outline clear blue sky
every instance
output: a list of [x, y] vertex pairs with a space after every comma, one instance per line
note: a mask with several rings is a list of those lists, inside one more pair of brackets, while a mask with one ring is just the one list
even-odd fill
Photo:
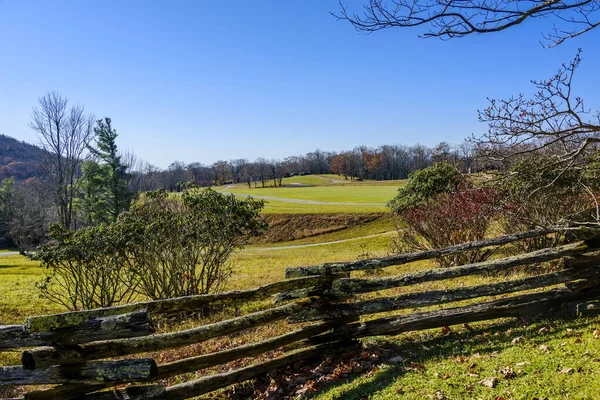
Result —
[[396, 29], [365, 35], [357, 33], [348, 23], [336, 21], [328, 12], [338, 10], [337, 0], [201, 1], [66, 1], [0, 0], [0, 133], [33, 143], [36, 135], [28, 126], [32, 107], [47, 90], [57, 90], [99, 117], [110, 116], [119, 134], [119, 145], [158, 166], [165, 167], [174, 160], [209, 163], [218, 159], [278, 157], [305, 153], [314, 149], [343, 150], [362, 144], [373, 146], [396, 143], [433, 145], [443, 140], [458, 144], [467, 136], [487, 129], [477, 121], [476, 110], [487, 106], [486, 97], [504, 97], [530, 90], [529, 79], [548, 78], [582, 46], [584, 60], [576, 79], [576, 88], [594, 110], [600, 108], [600, 86], [597, 72], [600, 67], [600, 28], [554, 49], [543, 49], [539, 42], [552, 23], [544, 18], [500, 33], [448, 41], [417, 38], [418, 30]]

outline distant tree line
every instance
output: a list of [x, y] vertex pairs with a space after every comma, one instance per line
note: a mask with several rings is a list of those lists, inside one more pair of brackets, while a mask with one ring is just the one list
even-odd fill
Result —
[[[132, 184], [135, 189], [143, 191], [162, 189], [168, 191], [180, 191], [183, 183], [189, 182], [199, 186], [207, 186], [244, 183], [250, 188], [256, 187], [277, 186], [282, 184], [283, 178], [297, 175], [316, 174], [336, 174], [347, 180], [384, 180], [407, 179], [410, 173], [430, 166], [437, 162], [448, 162], [460, 171], [466, 173], [474, 172], [485, 167], [483, 163], [477, 161], [477, 149], [469, 142], [454, 146], [445, 141], [433, 147], [421, 145], [408, 146], [400, 145], [385, 145], [374, 148], [366, 146], [360, 146], [348, 151], [331, 152], [318, 149], [303, 155], [287, 157], [283, 159], [272, 159], [258, 158], [253, 161], [247, 159], [219, 160], [209, 166], [200, 162], [184, 163], [176, 160], [163, 170], [143, 162], [138, 167], [137, 172]], [[495, 167], [485, 163], [486, 167]]]

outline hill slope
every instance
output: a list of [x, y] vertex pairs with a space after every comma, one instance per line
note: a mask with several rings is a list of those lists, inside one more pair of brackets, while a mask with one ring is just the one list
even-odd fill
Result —
[[5, 135], [0, 134], [0, 180], [11, 177], [13, 177], [17, 180], [23, 180], [35, 177], [40, 176], [41, 172], [39, 166], [40, 162], [46, 153], [44, 150], [36, 146], [26, 143]]

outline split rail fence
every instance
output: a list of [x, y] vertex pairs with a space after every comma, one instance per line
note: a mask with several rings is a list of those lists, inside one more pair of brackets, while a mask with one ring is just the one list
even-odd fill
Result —
[[[47, 389], [30, 391], [24, 395], [24, 399], [116, 399], [182, 399], [194, 397], [264, 375], [270, 371], [321, 355], [324, 350], [361, 337], [399, 334], [405, 332], [501, 318], [533, 316], [549, 312], [567, 303], [575, 304], [600, 298], [600, 227], [586, 225], [575, 227], [558, 227], [538, 230], [462, 244], [442, 249], [389, 256], [382, 258], [286, 269], [286, 279], [249, 290], [144, 302], [100, 309], [30, 317], [22, 325], [0, 326], [0, 351], [21, 351], [21, 365], [0, 367], [0, 385], [55, 385]], [[382, 277], [351, 277], [350, 272], [378, 269], [484, 248], [491, 248], [559, 232], [572, 238], [567, 244], [498, 259], [446, 268], [440, 268]], [[284, 319], [297, 326], [295, 330], [269, 339], [224, 350], [160, 364], [148, 357], [134, 358], [138, 355], [182, 347], [233, 334]], [[169, 333], [156, 333], [152, 318], [203, 309], [216, 305], [229, 307], [273, 297], [270, 308], [217, 322]], [[468, 287], [457, 287], [387, 296], [384, 290], [472, 275], [497, 274], [511, 267], [531, 265], [563, 258], [563, 268], [554, 272], [540, 273], [526, 277]], [[165, 379], [251, 357], [283, 348], [283, 355], [245, 367], [168, 386], [161, 383]], [[442, 309], [419, 311], [413, 309], [499, 295], [466, 305], [452, 305]], [[359, 321], [361, 316], [407, 309], [413, 312]], [[367, 298], [356, 294], [377, 293]]]

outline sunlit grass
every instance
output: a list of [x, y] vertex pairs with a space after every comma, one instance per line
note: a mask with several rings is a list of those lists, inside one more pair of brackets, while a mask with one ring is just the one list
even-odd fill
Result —
[[[421, 332], [416, 332], [385, 339], [370, 339], [369, 342], [378, 342], [389, 350], [386, 358], [403, 357], [404, 361], [397, 364], [383, 360], [379, 366], [368, 373], [351, 376], [316, 393], [309, 397], [320, 400], [344, 399], [452, 399], [600, 399], [600, 382], [597, 378], [600, 368], [600, 340], [594, 336], [594, 327], [600, 324], [600, 317], [575, 319], [561, 316], [555, 319], [538, 321], [532, 324], [510, 321], [500, 325], [488, 323], [471, 324], [472, 333], [461, 327], [454, 327], [450, 334], [444, 336], [440, 329]], [[493, 389], [479, 382], [489, 378], [496, 378]]]
[[398, 187], [390, 186], [373, 186], [369, 185], [343, 186], [277, 187], [257, 188], [248, 189], [247, 186], [238, 185], [227, 190], [227, 192], [256, 196], [264, 196], [280, 198], [303, 200], [323, 202], [346, 203], [371, 203], [384, 205], [386, 203], [396, 195]]
[[[595, 338], [593, 332], [600, 323], [600, 318], [590, 318], [546, 320], [532, 324], [509, 320], [472, 324], [473, 333], [460, 326], [455, 326], [449, 335], [443, 335], [440, 329], [405, 334], [396, 336], [365, 339], [364, 344], [375, 343], [388, 349], [387, 357], [367, 373], [352, 375], [321, 388], [309, 397], [317, 399], [429, 399], [498, 399], [593, 399], [600, 398], [600, 383], [597, 379], [600, 368], [600, 339]], [[261, 251], [254, 246], [233, 255], [234, 273], [225, 290], [247, 289], [283, 279], [286, 267], [355, 260], [366, 253], [371, 257], [388, 255], [390, 237], [385, 235], [342, 243], [302, 248]], [[21, 256], [1, 256], [0, 261], [0, 324], [22, 323], [26, 316], [63, 311], [60, 307], [40, 298], [34, 285], [42, 279], [45, 272], [38, 263]], [[149, 355], [162, 362], [214, 351], [278, 335], [298, 327], [282, 321], [256, 329], [190, 346]], [[404, 293], [505, 281], [524, 277], [537, 270], [523, 267], [508, 274], [477, 275], [436, 282], [430, 282], [358, 296], [355, 300], [396, 295]], [[391, 220], [383, 218], [360, 226], [277, 245], [298, 245], [340, 240], [384, 232], [393, 227]], [[246, 304], [235, 310], [229, 308], [200, 320], [193, 318], [182, 320], [158, 320], [160, 332], [184, 329], [269, 306], [268, 302]], [[384, 269], [378, 277], [432, 268], [435, 264], [429, 260]], [[209, 373], [225, 372], [233, 366], [226, 365], [168, 380], [172, 383]], [[0, 366], [18, 363], [19, 352], [0, 352]], [[368, 319], [415, 312], [409, 309], [364, 316]], [[495, 388], [489, 388], [477, 382], [494, 376], [498, 380]], [[248, 359], [234, 365], [238, 367], [275, 355], [269, 354], [256, 359]], [[512, 368], [514, 375], [505, 380], [502, 371], [507, 367]], [[406, 361], [396, 364], [385, 360], [401, 355]], [[352, 277], [368, 277], [364, 272], [353, 272]], [[474, 299], [457, 304], [474, 304], [483, 300]], [[513, 338], [524, 337], [519, 343], [512, 343]], [[539, 333], [540, 328], [549, 328], [547, 333]], [[549, 350], [540, 349], [540, 345], [548, 346]], [[275, 246], [269, 243], [260, 247]]]
[[[361, 213], [386, 212], [390, 210], [383, 204], [379, 205], [366, 204], [362, 205], [334, 204], [318, 204], [320, 205], [285, 202], [281, 201], [265, 200], [265, 206], [262, 212], [266, 214], [279, 214], [283, 213], [287, 214], [326, 213]], [[260, 195], [258, 192], [250, 195]]]

